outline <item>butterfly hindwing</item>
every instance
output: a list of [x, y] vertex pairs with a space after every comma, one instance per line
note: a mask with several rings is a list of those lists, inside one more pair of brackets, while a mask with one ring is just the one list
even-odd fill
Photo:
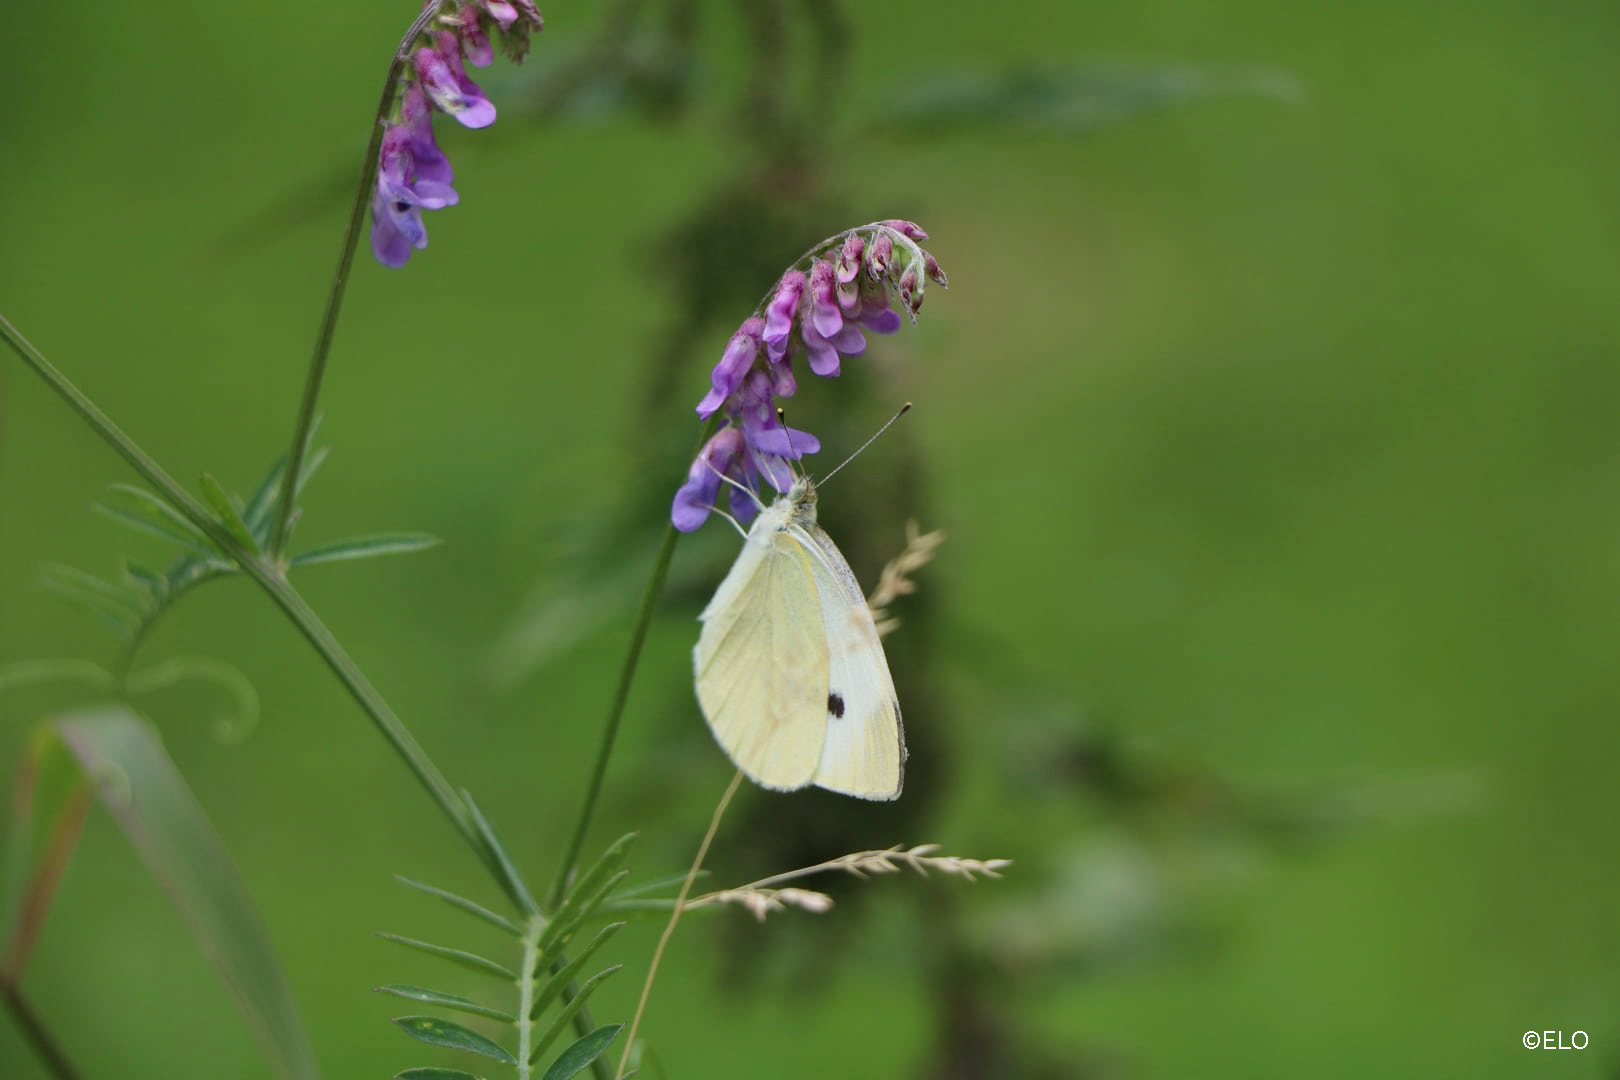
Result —
[[772, 506], [757, 519], [742, 552], [701, 617], [704, 625], [694, 653], [697, 696], [714, 736], [736, 764], [755, 781], [771, 789], [790, 790], [808, 785], [816, 772], [827, 730], [825, 707], [828, 691], [829, 656], [812, 554], [778, 527], [786, 514]]

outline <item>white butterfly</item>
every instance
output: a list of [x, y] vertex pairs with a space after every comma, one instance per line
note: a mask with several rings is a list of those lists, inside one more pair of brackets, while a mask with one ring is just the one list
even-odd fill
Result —
[[700, 617], [704, 627], [694, 651], [697, 698], [715, 738], [744, 773], [763, 787], [789, 791], [812, 785], [865, 799], [890, 800], [899, 797], [906, 754], [896, 693], [870, 609], [846, 560], [816, 520], [816, 488], [806, 476], [760, 512], [733, 567]]

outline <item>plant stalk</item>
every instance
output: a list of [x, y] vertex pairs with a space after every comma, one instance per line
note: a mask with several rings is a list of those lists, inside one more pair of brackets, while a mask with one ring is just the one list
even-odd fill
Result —
[[689, 870], [652, 956], [635, 1013], [630, 1024], [624, 1049], [613, 1080], [622, 1080], [632, 1054], [637, 1033], [664, 953], [682, 914], [688, 896], [718, 829], [724, 813], [738, 790], [744, 775], [740, 768], [735, 773], [716, 806], [709, 825]]
[[665, 582], [679, 534], [672, 524], [666, 524], [663, 537], [640, 602], [628, 649], [603, 730], [600, 746], [577, 821], [545, 900], [546, 911], [554, 910], [566, 892], [570, 876], [577, 862], [598, 801], [644, 643]]
[[285, 548], [296, 498], [296, 479], [301, 473], [308, 436], [314, 422], [329, 355], [365, 217], [375, 182], [384, 126], [397, 94], [399, 77], [412, 45], [438, 14], [438, 3], [427, 6], [406, 31], [391, 61], [375, 116], [361, 173], [308, 370], [287, 461], [286, 477], [272, 521], [268, 551], [278, 559]]

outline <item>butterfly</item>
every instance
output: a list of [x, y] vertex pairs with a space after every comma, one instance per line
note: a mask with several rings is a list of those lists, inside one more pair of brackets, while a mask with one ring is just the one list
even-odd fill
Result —
[[816, 521], [817, 491], [809, 477], [800, 477], [754, 520], [735, 563], [700, 618], [703, 627], [694, 652], [696, 698], [717, 741], [748, 778], [769, 789], [793, 790], [812, 785], [865, 799], [889, 801], [900, 796], [906, 751], [895, 689], [870, 608], [844, 556]]

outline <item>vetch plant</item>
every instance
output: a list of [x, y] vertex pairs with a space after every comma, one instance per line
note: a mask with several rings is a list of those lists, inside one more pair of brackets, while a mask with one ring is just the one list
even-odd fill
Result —
[[464, 127], [478, 130], [496, 122], [497, 109], [467, 73], [466, 64], [487, 68], [493, 61], [492, 32], [509, 58], [520, 64], [529, 51], [531, 30], [543, 29], [543, 18], [531, 0], [478, 0], [462, 4], [451, 0], [428, 0], [426, 11], [434, 16], [409, 48], [410, 64], [397, 73], [398, 83], [389, 86], [399, 99], [383, 134], [377, 160], [371, 241], [374, 256], [383, 266], [404, 267], [413, 251], [427, 247], [427, 234], [421, 211], [445, 208], [458, 202], [450, 161], [436, 143], [431, 119], [435, 111], [447, 114]]
[[[452, 167], [433, 136], [434, 112], [476, 129], [494, 122], [497, 109], [465, 71], [491, 63], [495, 40], [518, 61], [542, 19], [530, 0], [430, 1], [406, 32], [389, 68], [287, 449], [245, 498], [205, 472], [193, 494], [1, 315], [0, 338], [146, 482], [116, 486], [102, 512], [173, 547], [173, 561], [161, 570], [130, 562], [111, 580], [61, 566], [46, 572], [50, 586], [83, 602], [117, 630], [124, 645], [111, 669], [70, 657], [0, 669], [0, 690], [32, 682], [73, 679], [116, 703], [89, 705], [41, 724], [25, 755], [14, 801], [21, 809], [11, 842], [0, 978], [5, 1003], [55, 1076], [78, 1077], [71, 1052], [21, 992], [23, 974], [94, 795], [113, 813], [172, 896], [241, 1005], [279, 1076], [313, 1078], [318, 1071], [264, 932], [219, 840], [134, 701], [164, 681], [199, 675], [231, 690], [246, 724], [258, 713], [257, 695], [230, 665], [206, 659], [138, 666], [151, 624], [206, 582], [238, 575], [252, 581], [292, 623], [335, 675], [475, 856], [504, 900], [503, 912], [436, 885], [400, 880], [507, 935], [513, 955], [497, 958], [390, 932], [387, 941], [493, 979], [489, 994], [471, 997], [404, 982], [378, 986], [381, 993], [468, 1019], [410, 1013], [394, 1020], [416, 1042], [494, 1060], [521, 1079], [563, 1080], [589, 1069], [599, 1078], [627, 1077], [662, 955], [684, 909], [742, 907], [757, 917], [791, 908], [826, 914], [830, 896], [784, 883], [827, 870], [864, 875], [932, 869], [969, 879], [999, 876], [1007, 861], [940, 857], [934, 845], [865, 851], [692, 898], [692, 889], [743, 773], [732, 776], [674, 898], [648, 898], [673, 882], [626, 888], [632, 833], [581, 869], [581, 856], [677, 537], [703, 524], [723, 483], [733, 485], [732, 512], [750, 522], [767, 487], [799, 505], [814, 496], [789, 463], [820, 450], [816, 437], [783, 424], [776, 403], [797, 393], [796, 363], [827, 379], [867, 348], [865, 333], [892, 334], [902, 323], [896, 304], [915, 320], [927, 282], [946, 283], [918, 225], [895, 219], [847, 229], [813, 246], [779, 277], [727, 345], [699, 404], [698, 454], [675, 498], [611, 698], [578, 815], [556, 837], [560, 858], [546, 890], [533, 889], [470, 791], [452, 783], [293, 583], [313, 566], [427, 549], [439, 541], [422, 533], [390, 532], [294, 549], [302, 491], [325, 457], [313, 447], [320, 393], [348, 278], [368, 211], [373, 253], [384, 266], [400, 267], [427, 242], [421, 212], [456, 204]], [[646, 968], [639, 1004], [629, 1023], [598, 1023], [588, 1007], [594, 990], [628, 961], [600, 960], [622, 925], [611, 916], [639, 907], [668, 908], [669, 919]], [[912, 529], [868, 604], [844, 565], [847, 608], [860, 613], [880, 663], [877, 636], [899, 625], [884, 610], [917, 586], [911, 576], [933, 557], [942, 536]], [[472, 1072], [426, 1065], [396, 1073], [407, 1080], [471, 1080]], [[765, 653], [767, 682], [793, 658]], [[835, 721], [845, 714], [837, 691], [823, 697]], [[603, 1056], [617, 1040], [623, 1049], [615, 1072]]]

